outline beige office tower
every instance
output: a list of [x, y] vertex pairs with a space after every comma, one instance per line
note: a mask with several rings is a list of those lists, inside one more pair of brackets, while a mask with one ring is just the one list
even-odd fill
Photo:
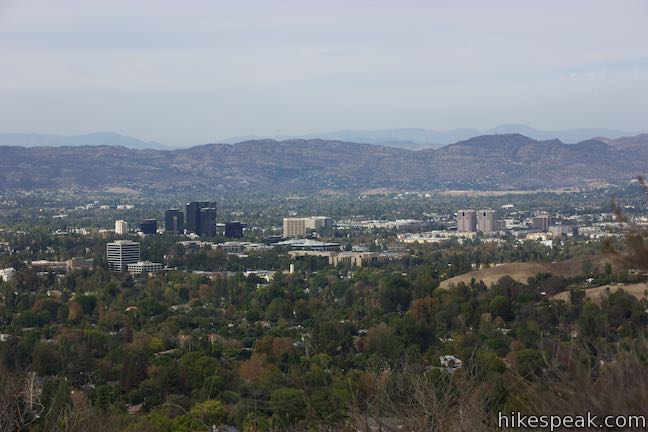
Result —
[[115, 223], [115, 231], [116, 235], [124, 235], [128, 234], [128, 223], [124, 220], [116, 220]]
[[307, 218], [283, 218], [283, 236], [287, 238], [293, 238], [304, 237], [307, 229], [306, 224]]
[[473, 210], [457, 210], [457, 231], [462, 232], [477, 232], [477, 221], [476, 212]]
[[313, 231], [317, 231], [324, 228], [329, 228], [333, 226], [333, 222], [332, 218], [323, 216], [315, 216], [311, 217], [303, 217], [283, 218], [283, 236], [287, 238], [297, 238], [305, 236]]
[[477, 223], [479, 231], [483, 233], [491, 233], [497, 230], [496, 210], [487, 209], [489, 210], [479, 210], [477, 217]]

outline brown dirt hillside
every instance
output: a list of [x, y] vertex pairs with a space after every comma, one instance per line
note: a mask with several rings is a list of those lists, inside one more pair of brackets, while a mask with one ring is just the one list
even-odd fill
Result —
[[535, 276], [539, 273], [549, 273], [556, 276], [569, 277], [574, 277], [582, 274], [585, 263], [587, 262], [591, 263], [592, 267], [602, 270], [605, 264], [609, 262], [614, 265], [612, 258], [604, 255], [593, 255], [589, 256], [577, 257], [565, 261], [552, 263], [532, 262], [525, 262], [507, 263], [484, 269], [477, 270], [442, 281], [439, 288], [448, 289], [452, 284], [456, 285], [462, 282], [469, 284], [472, 278], [478, 281], [481, 280], [488, 286], [496, 282], [502, 277], [507, 275], [520, 282], [526, 283], [529, 277]]

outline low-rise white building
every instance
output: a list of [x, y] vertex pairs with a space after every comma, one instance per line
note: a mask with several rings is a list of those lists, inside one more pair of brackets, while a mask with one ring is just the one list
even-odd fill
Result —
[[408, 254], [393, 252], [373, 252], [345, 251], [341, 252], [337, 251], [324, 251], [302, 250], [295, 250], [287, 252], [290, 257], [298, 260], [307, 257], [314, 257], [327, 258], [329, 265], [336, 266], [339, 264], [355, 267], [359, 267], [368, 266], [377, 263], [398, 260], [405, 258]]
[[13, 267], [9, 267], [11, 268], [0, 269], [0, 281], [8, 282], [9, 281], [14, 277], [15, 273], [15, 269]]
[[163, 270], [163, 265], [159, 263], [156, 263], [148, 261], [137, 261], [139, 262], [128, 264], [127, 269], [129, 273], [134, 274], [150, 273], [159, 271]]
[[340, 243], [324, 242], [315, 240], [307, 239], [292, 239], [272, 244], [275, 247], [283, 247], [287, 248], [291, 250], [301, 250], [324, 251], [340, 251]]
[[477, 234], [476, 232], [457, 231], [446, 231], [436, 230], [438, 231], [433, 231], [417, 233], [404, 233], [398, 235], [398, 240], [406, 244], [419, 243], [436, 243], [449, 240], [453, 238], [462, 239], [472, 239], [476, 238]]
[[260, 243], [242, 242], [223, 242], [225, 243], [212, 244], [212, 249], [221, 249], [225, 252], [229, 254], [239, 254], [244, 252], [259, 251], [268, 249], [272, 249], [272, 247]]
[[250, 270], [252, 271], [247, 271], [243, 272], [244, 277], [254, 276], [258, 277], [267, 281], [268, 282], [272, 281], [276, 272], [271, 270]]

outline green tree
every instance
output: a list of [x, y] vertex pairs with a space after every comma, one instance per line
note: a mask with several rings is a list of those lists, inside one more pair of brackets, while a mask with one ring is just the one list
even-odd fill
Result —
[[518, 372], [524, 377], [530, 378], [541, 373], [545, 363], [542, 354], [538, 350], [529, 348], [527, 349], [522, 349], [516, 353], [516, 364]]
[[489, 310], [494, 317], [501, 316], [504, 320], [509, 321], [513, 317], [512, 308], [510, 300], [506, 297], [502, 295], [497, 295], [490, 300], [489, 306]]
[[306, 411], [305, 395], [303, 390], [288, 388], [280, 388], [272, 392], [270, 399], [270, 407], [273, 413], [273, 419], [277, 419], [279, 424], [289, 425], [294, 423], [301, 419], [303, 419]]
[[400, 275], [389, 275], [382, 284], [379, 293], [380, 303], [383, 309], [388, 312], [404, 311], [408, 309], [412, 298], [411, 292], [412, 290], [409, 281]]

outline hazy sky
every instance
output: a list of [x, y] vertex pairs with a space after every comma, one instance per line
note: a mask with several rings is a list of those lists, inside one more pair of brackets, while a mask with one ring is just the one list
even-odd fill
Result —
[[604, 127], [633, 131], [648, 129], [648, 1], [597, 0], [523, 1], [394, 1], [330, 0], [324, 1], [240, 0], [236, 1], [0, 0], [0, 131], [75, 134], [98, 131], [112, 131], [172, 145], [199, 144], [233, 136], [305, 133], [349, 128], [372, 129], [414, 126], [433, 129], [464, 127], [488, 128], [503, 123], [525, 123], [537, 128]]

